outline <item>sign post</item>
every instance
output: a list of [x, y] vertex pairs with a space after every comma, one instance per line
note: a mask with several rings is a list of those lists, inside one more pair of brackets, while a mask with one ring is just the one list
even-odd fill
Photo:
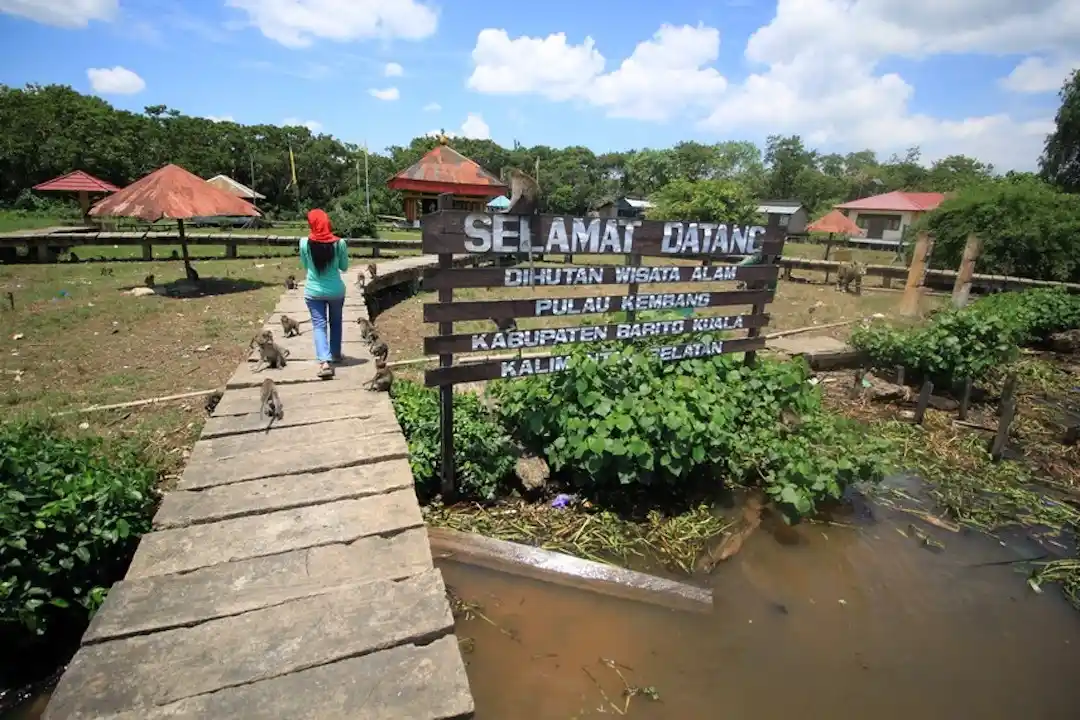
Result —
[[[564, 371], [572, 359], [564, 346], [615, 341], [628, 343], [645, 338], [671, 339], [652, 350], [665, 362], [744, 351], [748, 363], [765, 344], [761, 329], [769, 323], [766, 307], [775, 295], [785, 234], [774, 219], [767, 227], [745, 223], [641, 220], [540, 215], [520, 216], [453, 210], [451, 196], [440, 195], [438, 212], [423, 217], [422, 252], [439, 256], [438, 268], [425, 273], [424, 287], [438, 291], [438, 302], [423, 305], [424, 322], [438, 323], [438, 334], [424, 339], [425, 354], [439, 355], [439, 367], [425, 372], [425, 385], [440, 387], [442, 450], [441, 482], [444, 499], [454, 495], [452, 386], [458, 383], [523, 377]], [[590, 255], [624, 256], [628, 265], [542, 265], [453, 268], [453, 255], [473, 256], [528, 257], [554, 255], [577, 258]], [[504, 319], [562, 317], [579, 322], [566, 325], [455, 334], [453, 322], [488, 320], [505, 326]], [[567, 292], [509, 299], [454, 302], [453, 291], [458, 288], [529, 288], [567, 288]], [[454, 355], [518, 350], [518, 355], [470, 362], [467, 356], [454, 365]], [[618, 314], [625, 316], [625, 321], [582, 324], [578, 316]], [[762, 258], [755, 264], [714, 263], [737, 255]], [[666, 319], [640, 321], [640, 311], [668, 311]], [[643, 257], [662, 257], [677, 262], [667, 265], [643, 265]], [[745, 336], [715, 339], [700, 336], [746, 330]], [[523, 349], [558, 348], [558, 352], [522, 355]], [[710, 308], [729, 308], [718, 314], [698, 312]], [[736, 282], [746, 283], [747, 290], [734, 289]], [[600, 358], [610, 354], [607, 350], [591, 354]]]

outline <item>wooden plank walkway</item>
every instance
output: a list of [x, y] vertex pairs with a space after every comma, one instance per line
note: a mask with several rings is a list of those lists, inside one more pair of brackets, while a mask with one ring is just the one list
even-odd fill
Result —
[[[286, 292], [267, 325], [291, 354], [286, 368], [255, 373], [250, 360], [237, 369], [194, 449], [177, 489], [166, 495], [154, 520], [154, 531], [143, 537], [125, 579], [115, 585], [84, 636], [81, 647], [59, 682], [44, 720], [169, 720], [426, 719], [471, 717], [474, 707], [440, 571], [433, 566], [428, 539], [414, 491], [406, 444], [387, 395], [361, 389], [373, 372], [373, 359], [358, 338], [355, 320], [368, 314], [362, 297], [353, 289], [345, 305], [345, 363], [332, 381], [317, 381], [309, 322], [297, 338], [281, 339], [280, 313], [307, 319], [301, 290]], [[259, 385], [265, 376], [278, 382], [286, 417], [268, 432], [259, 414]], [[380, 285], [412, 281], [434, 258], [412, 258], [380, 264]]]

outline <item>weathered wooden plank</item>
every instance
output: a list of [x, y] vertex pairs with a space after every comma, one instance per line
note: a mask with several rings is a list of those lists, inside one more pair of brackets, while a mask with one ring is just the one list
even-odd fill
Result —
[[779, 265], [649, 266], [596, 266], [570, 267], [525, 267], [437, 270], [429, 270], [424, 277], [424, 288], [430, 290], [493, 287], [519, 288], [534, 287], [566, 286], [626, 285], [631, 283], [650, 284], [698, 283], [732, 281], [774, 281], [778, 277]]
[[408, 457], [408, 448], [403, 436], [398, 431], [365, 437], [361, 442], [352, 437], [332, 442], [320, 442], [292, 447], [288, 452], [275, 452], [262, 449], [241, 452], [231, 457], [217, 458], [199, 453], [193, 455], [178, 485], [180, 489], [197, 489], [268, 477], [314, 472], [379, 462]]
[[408, 462], [402, 459], [374, 464], [335, 469], [319, 473], [280, 476], [202, 489], [197, 491], [175, 490], [166, 494], [154, 519], [155, 529], [174, 528], [256, 514], [364, 497], [413, 487], [413, 479]]
[[515, 216], [455, 210], [444, 210], [425, 216], [422, 229], [422, 249], [423, 253], [514, 254], [543, 254], [604, 254], [656, 256], [753, 254], [759, 252], [778, 255], [783, 248], [784, 234], [782, 229], [742, 223], [711, 223], [622, 219], [618, 218], [579, 218], [552, 215], [530, 216]]
[[[310, 408], [344, 404], [353, 404], [357, 410], [364, 413], [381, 411], [380, 405], [391, 406], [388, 398], [354, 387], [344, 387], [336, 382], [314, 383], [281, 384], [278, 391], [286, 408], [304, 405]], [[220, 400], [214, 411], [213, 416], [240, 415], [259, 411], [260, 395], [260, 387], [250, 387], [229, 389]]]
[[362, 537], [395, 532], [421, 526], [423, 522], [414, 492], [410, 489], [373, 496], [231, 519], [208, 524], [152, 532], [142, 537], [126, 577], [131, 578], [185, 572], [212, 565], [323, 545], [352, 542]]
[[455, 302], [445, 303], [426, 303], [423, 307], [423, 322], [442, 322], [525, 317], [554, 317], [654, 310], [667, 310], [761, 304], [771, 302], [775, 291], [729, 291], [713, 292], [703, 290], [695, 292], [600, 295], [584, 297], [539, 297], [524, 299]]
[[440, 572], [435, 570], [398, 582], [378, 581], [209, 622], [200, 625], [84, 646], [75, 656], [56, 689], [44, 720], [80, 720], [126, 711], [142, 711], [195, 696], [279, 677], [401, 644], [431, 640], [450, 633], [453, 625]]
[[[369, 408], [365, 409], [362, 402], [358, 401], [354, 404], [306, 405], [298, 403], [288, 407], [288, 411], [283, 419], [274, 421], [272, 427], [273, 431], [302, 426], [348, 420], [359, 420], [365, 422], [365, 434], [372, 434], [397, 431], [398, 427], [396, 420], [392, 414], [376, 413]], [[219, 416], [209, 418], [204, 426], [201, 436], [202, 440], [254, 432], [265, 432], [269, 420], [256, 411], [241, 415]]]
[[126, 579], [112, 586], [104, 604], [95, 615], [83, 638], [83, 645], [194, 625], [214, 619], [231, 616], [305, 597], [333, 592], [341, 588], [382, 580], [399, 580], [432, 569], [432, 564], [426, 530], [420, 527], [386, 538], [376, 536], [359, 539], [352, 543], [323, 546], [217, 565], [182, 574]]
[[604, 342], [612, 340], [630, 340], [649, 337], [675, 336], [683, 334], [735, 330], [766, 326], [771, 318], [768, 314], [754, 315], [710, 316], [658, 321], [527, 329], [503, 332], [460, 334], [448, 336], [430, 336], [424, 338], [424, 355], [435, 355], [441, 353], [461, 353], [527, 349], [569, 344]]
[[[291, 449], [296, 447], [356, 438], [358, 442], [372, 434], [372, 424], [366, 419], [352, 418], [310, 425], [301, 425], [293, 427], [282, 427], [272, 426], [268, 432], [240, 435], [229, 435], [199, 440], [192, 451], [190, 462], [194, 463], [257, 453], [289, 453]], [[383, 431], [400, 432], [396, 423], [382, 423]], [[391, 413], [384, 417], [391, 420], [395, 416]]]
[[[555, 355], [457, 365], [452, 367], [431, 369], [425, 372], [425, 385], [438, 386], [497, 379], [517, 378], [564, 371], [571, 360], [572, 355]], [[720, 354], [755, 351], [765, 347], [765, 337], [755, 337], [692, 343], [651, 348], [663, 361], [673, 361], [709, 357]], [[589, 353], [601, 359], [610, 356], [613, 352]]]
[[253, 387], [260, 386], [265, 378], [269, 378], [278, 384], [337, 382], [339, 387], [345, 385], [355, 388], [370, 378], [374, 372], [374, 364], [362, 358], [346, 358], [345, 364], [335, 367], [336, 379], [322, 380], [317, 377], [320, 366], [319, 362], [312, 360], [301, 360], [289, 358], [284, 368], [276, 369], [268, 368], [255, 372], [256, 363], [243, 362], [226, 384], [226, 388]]
[[406, 645], [280, 677], [189, 699], [149, 710], [109, 716], [101, 720], [205, 720], [209, 718], [228, 718], [232, 720], [255, 720], [345, 718], [360, 720], [434, 720], [471, 717], [474, 707], [456, 636], [447, 636], [421, 647]]

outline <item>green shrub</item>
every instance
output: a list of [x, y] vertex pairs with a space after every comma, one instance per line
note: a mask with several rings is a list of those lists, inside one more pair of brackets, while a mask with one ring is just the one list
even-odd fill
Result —
[[1051, 334], [1080, 327], [1080, 295], [1071, 294], [1062, 288], [1042, 288], [1019, 292], [1000, 293], [981, 298], [970, 306], [969, 312], [1000, 317], [1007, 324], [1016, 344], [1027, 344], [1046, 340]]
[[[512, 442], [474, 393], [454, 393], [454, 452], [457, 489], [461, 496], [487, 501], [493, 500], [504, 486], [516, 462]], [[440, 493], [441, 441], [438, 391], [409, 381], [396, 381], [393, 387], [392, 396], [395, 412], [408, 444], [411, 467], [421, 498], [431, 498]]]
[[855, 348], [867, 354], [875, 366], [891, 368], [900, 364], [915, 376], [930, 379], [937, 383], [950, 384], [969, 377], [976, 381], [983, 379], [995, 368], [1016, 358], [1017, 350], [1012, 329], [1005, 319], [997, 315], [950, 310], [938, 314], [925, 326], [899, 329], [880, 323], [857, 327], [851, 334], [851, 343]]
[[375, 216], [367, 211], [364, 198], [357, 193], [339, 198], [333, 202], [328, 212], [335, 232], [338, 236], [348, 238], [378, 238], [378, 230]]
[[84, 622], [98, 608], [111, 584], [122, 577], [140, 535], [149, 530], [156, 501], [154, 488], [159, 473], [129, 446], [105, 446], [99, 438], [65, 438], [44, 425], [0, 424], [0, 628], [0, 636], [46, 635], [52, 625]]
[[968, 378], [978, 381], [1017, 357], [1019, 346], [1046, 339], [1050, 334], [1080, 326], [1080, 296], [1068, 294], [1064, 289], [1054, 288], [996, 294], [983, 298], [960, 310], [949, 310], [936, 314], [927, 325], [901, 330], [881, 323], [858, 327], [851, 334], [851, 345], [867, 354], [874, 365], [881, 367], [903, 366], [915, 375], [950, 384]]
[[[810, 514], [819, 500], [840, 497], [846, 484], [855, 479], [879, 479], [885, 467], [880, 447], [852, 426], [840, 425], [824, 414], [818, 389], [810, 383], [806, 364], [762, 361], [749, 368], [732, 355], [665, 363], [643, 348], [628, 346], [601, 362], [576, 351], [566, 372], [493, 384], [501, 419], [530, 447], [545, 454], [552, 468], [578, 489], [588, 493], [619, 493], [655, 484], [677, 492], [701, 480], [759, 485], [796, 515]], [[859, 464], [846, 459], [861, 456]]]

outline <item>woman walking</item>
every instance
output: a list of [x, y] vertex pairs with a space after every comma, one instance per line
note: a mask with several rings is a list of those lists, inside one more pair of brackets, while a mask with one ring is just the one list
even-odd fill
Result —
[[330, 220], [326, 212], [320, 209], [312, 209], [307, 216], [310, 232], [308, 238], [300, 240], [300, 256], [302, 265], [306, 272], [306, 278], [304, 295], [306, 304], [311, 314], [316, 355], [320, 365], [317, 377], [327, 379], [334, 377], [333, 365], [342, 361], [343, 308], [345, 288], [341, 273], [348, 269], [348, 255], [347, 244], [332, 233]]

